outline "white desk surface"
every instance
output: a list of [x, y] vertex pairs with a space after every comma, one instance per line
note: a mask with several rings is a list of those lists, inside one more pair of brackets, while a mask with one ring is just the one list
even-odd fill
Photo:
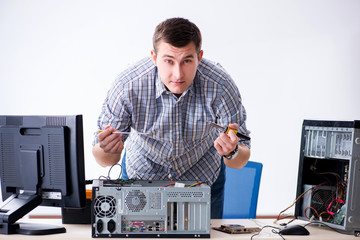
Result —
[[[64, 224], [63, 226], [66, 228], [67, 232], [62, 234], [55, 234], [42, 236], [12, 235], [0, 235], [0, 239], [6, 239], [10, 240], [19, 239], [61, 239], [84, 240], [97, 239], [91, 237], [91, 228], [90, 224], [85, 225], [81, 224]], [[291, 235], [282, 236], [287, 240], [292, 240], [297, 239], [306, 240], [310, 239], [315, 240], [336, 240], [347, 239], [360, 240], [359, 238], [352, 235], [342, 234], [339, 233], [326, 227], [322, 227], [309, 225], [305, 227], [310, 231], [310, 235], [304, 236], [289, 236]], [[272, 219], [257, 219], [253, 220], [243, 219], [217, 219], [211, 221], [211, 226], [216, 227], [222, 224], [240, 224], [249, 227], [257, 226], [261, 228], [266, 225], [279, 226], [274, 224]], [[250, 239], [253, 233], [237, 234], [228, 234], [211, 229], [211, 239], [225, 240], [234, 239]], [[270, 228], [266, 228], [258, 235], [253, 237], [254, 240], [259, 239], [282, 239], [279, 235], [272, 232]], [[42, 223], [47, 224], [61, 225], [61, 219], [26, 219], [20, 222]], [[292, 224], [299, 224], [303, 225], [306, 223], [296, 219]], [[185, 238], [170, 238], [176, 240], [183, 239]], [[104, 238], [96, 238], [100, 240]], [[137, 239], [136, 237], [131, 239]], [[151, 240], [151, 238], [145, 238]]]

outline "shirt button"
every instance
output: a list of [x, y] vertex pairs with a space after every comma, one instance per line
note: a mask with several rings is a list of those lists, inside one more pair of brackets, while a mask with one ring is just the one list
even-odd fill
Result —
[[179, 123], [177, 122], [174, 124], [177, 126], [179, 126]]
[[180, 144], [175, 144], [176, 147], [180, 146], [178, 145]]

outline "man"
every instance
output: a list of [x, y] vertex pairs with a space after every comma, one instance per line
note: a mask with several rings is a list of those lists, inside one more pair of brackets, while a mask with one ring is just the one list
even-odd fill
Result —
[[[203, 58], [202, 41], [201, 34], [197, 26], [186, 19], [180, 18], [172, 18], [161, 23], [156, 27], [153, 38], [153, 48], [151, 56], [142, 60], [120, 74], [109, 91], [104, 103], [98, 122], [99, 129], [106, 129], [96, 138], [93, 150], [93, 154], [97, 162], [102, 166], [110, 166], [119, 162], [126, 140], [126, 170], [129, 178], [148, 180], [180, 180], [193, 180], [204, 181], [212, 186], [212, 195], [211, 218], [221, 218], [222, 214], [224, 175], [224, 164], [232, 168], [241, 168], [246, 164], [250, 156], [250, 142], [237, 137], [233, 130], [226, 133], [220, 133], [207, 122], [215, 122], [223, 127], [228, 126], [248, 136], [245, 122], [246, 118], [246, 113], [241, 101], [240, 93], [232, 79], [219, 64], [215, 64]], [[116, 131], [129, 132], [131, 134], [111, 134]]]

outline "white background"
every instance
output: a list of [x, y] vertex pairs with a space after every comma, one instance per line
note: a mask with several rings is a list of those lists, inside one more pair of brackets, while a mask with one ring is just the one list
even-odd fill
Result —
[[305, 119], [348, 120], [360, 119], [360, 0], [304, 0], [300, 1], [278, 0], [226, 0], [222, 1], [200, 0], [167, 1], [157, 0], [112, 1], [74, 0], [0, 0], [0, 114], [55, 114], [83, 114], [87, 179], [96, 178], [107, 173], [108, 169], [97, 166], [91, 153], [92, 136], [104, 97], [113, 80], [128, 65], [149, 54], [152, 47], [151, 38], [156, 25], [167, 18], [180, 16], [190, 19], [202, 30], [204, 57], [221, 63], [233, 77], [239, 87], [248, 115], [248, 127], [252, 132], [252, 161], [258, 161], [264, 164], [257, 215], [276, 215], [291, 204], [295, 198], [300, 144], [301, 123]]

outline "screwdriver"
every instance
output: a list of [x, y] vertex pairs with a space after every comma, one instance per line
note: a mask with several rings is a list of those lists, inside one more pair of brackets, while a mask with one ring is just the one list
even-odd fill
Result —
[[214, 127], [219, 129], [223, 131], [227, 134], [230, 130], [234, 131], [237, 137], [247, 140], [248, 140], [252, 139], [250, 137], [240, 133], [236, 130], [231, 128], [228, 126], [226, 128], [219, 125], [213, 122], [208, 121], [207, 123]]

